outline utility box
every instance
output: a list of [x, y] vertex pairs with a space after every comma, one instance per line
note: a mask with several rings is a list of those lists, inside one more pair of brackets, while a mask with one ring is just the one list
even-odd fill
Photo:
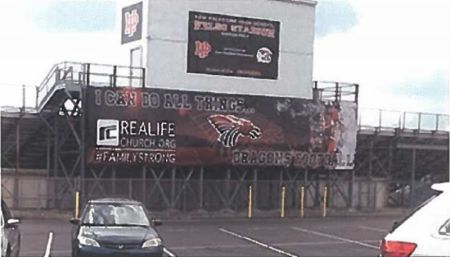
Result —
[[194, 91], [254, 95], [264, 95], [312, 99], [312, 72], [315, 8], [316, 2], [305, 0], [153, 0], [144, 1], [124, 0], [119, 3], [121, 43], [125, 51], [129, 52], [131, 66], [141, 66], [146, 68], [146, 82], [148, 87]]

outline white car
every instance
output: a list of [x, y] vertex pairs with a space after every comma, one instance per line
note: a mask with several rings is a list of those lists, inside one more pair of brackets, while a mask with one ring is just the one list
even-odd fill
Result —
[[386, 257], [432, 256], [450, 256], [450, 183], [433, 184], [432, 189], [436, 191], [436, 195], [426, 201], [401, 222], [395, 224], [392, 230], [381, 242], [380, 246], [381, 256]]

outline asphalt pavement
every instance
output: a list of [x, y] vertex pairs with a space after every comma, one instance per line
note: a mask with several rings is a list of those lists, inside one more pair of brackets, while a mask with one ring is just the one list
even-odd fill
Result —
[[[362, 217], [293, 218], [285, 219], [276, 218], [252, 219], [211, 219], [187, 221], [166, 221], [158, 229], [163, 240], [167, 256], [319, 256], [377, 256], [379, 240], [388, 232], [394, 221], [400, 219], [400, 216]], [[45, 251], [50, 231], [53, 232], [53, 242], [51, 246], [51, 257], [70, 256], [70, 242], [72, 226], [68, 221], [62, 220], [38, 219], [24, 219], [21, 225], [22, 237], [21, 256], [28, 257], [43, 256]]]

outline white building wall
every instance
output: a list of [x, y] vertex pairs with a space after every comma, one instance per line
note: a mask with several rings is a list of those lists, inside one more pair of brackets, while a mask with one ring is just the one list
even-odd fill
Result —
[[[147, 69], [147, 84], [151, 87], [225, 93], [259, 95], [286, 96], [304, 98], [312, 98], [312, 73], [315, 5], [314, 1], [264, 0], [150, 0], [144, 1], [144, 13], [148, 12], [147, 26], [144, 25], [143, 40], [124, 45], [128, 50], [142, 43], [144, 50], [144, 65]], [[278, 71], [278, 79], [274, 80], [187, 73], [188, 19], [189, 11], [195, 11], [280, 21], [280, 51]], [[127, 6], [138, 1], [125, 1]]]

